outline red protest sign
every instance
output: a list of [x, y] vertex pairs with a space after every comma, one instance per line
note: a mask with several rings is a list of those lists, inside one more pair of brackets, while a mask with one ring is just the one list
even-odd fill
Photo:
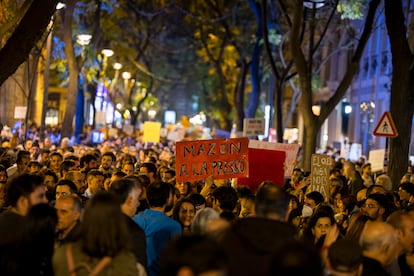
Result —
[[176, 143], [176, 180], [179, 182], [200, 180], [212, 175], [214, 179], [232, 178], [237, 177], [245, 177], [249, 175], [248, 158], [248, 138], [237, 138], [233, 139], [218, 139], [208, 140], [186, 141]]
[[275, 182], [278, 186], [283, 186], [284, 182], [284, 165], [286, 157], [286, 152], [282, 151], [251, 148], [249, 148], [249, 176], [246, 178], [239, 178], [237, 183], [240, 185], [245, 185], [250, 187], [252, 191], [255, 191], [261, 182], [268, 180]]

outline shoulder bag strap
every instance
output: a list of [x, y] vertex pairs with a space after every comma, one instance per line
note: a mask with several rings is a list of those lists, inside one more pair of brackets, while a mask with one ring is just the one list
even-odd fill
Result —
[[66, 247], [66, 255], [69, 272], [69, 275], [72, 276], [76, 276], [75, 266], [72, 251], [72, 245], [70, 242]]
[[95, 276], [99, 274], [112, 260], [112, 258], [108, 256], [104, 256], [100, 261], [94, 268], [90, 273], [89, 275], [91, 276]]

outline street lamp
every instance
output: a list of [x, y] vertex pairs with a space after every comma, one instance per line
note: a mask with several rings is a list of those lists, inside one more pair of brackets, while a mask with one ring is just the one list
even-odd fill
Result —
[[92, 38], [92, 35], [88, 34], [78, 34], [77, 37], [77, 43], [82, 46], [86, 46], [89, 45], [90, 42]]
[[325, 4], [325, 0], [305, 0], [303, 5], [305, 5], [303, 6], [309, 9], [317, 9], [322, 8]]
[[102, 49], [101, 53], [107, 58], [112, 56], [114, 55], [114, 51], [110, 49], [106, 48], [107, 49]]

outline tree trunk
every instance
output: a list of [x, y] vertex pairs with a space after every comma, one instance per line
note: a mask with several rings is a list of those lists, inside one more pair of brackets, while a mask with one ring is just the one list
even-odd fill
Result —
[[20, 65], [26, 60], [36, 42], [40, 40], [46, 28], [50, 22], [52, 15], [55, 13], [58, 0], [52, 0], [48, 1], [40, 0], [34, 0], [33, 2], [8, 41], [0, 51], [1, 70], [0, 71], [0, 85], [11, 75], [15, 72]]
[[78, 79], [79, 71], [78, 66], [75, 55], [74, 50], [72, 38], [72, 18], [76, 2], [75, 0], [70, 0], [66, 1], [66, 5], [64, 22], [63, 26], [64, 30], [64, 34], [65, 52], [68, 64], [69, 78], [69, 82], [66, 93], [66, 107], [62, 123], [61, 137], [70, 137], [73, 133], [72, 129], [73, 121], [76, 109], [77, 108], [84, 108], [76, 106], [78, 91]]
[[390, 148], [388, 172], [395, 188], [398, 184], [400, 179], [407, 171], [409, 154], [409, 147], [411, 139], [412, 121], [414, 109], [413, 107], [414, 71], [412, 67], [413, 55], [411, 52], [407, 39], [407, 29], [405, 25], [405, 19], [401, 0], [385, 0], [385, 9], [386, 23], [391, 46], [393, 70], [391, 89], [391, 100], [390, 111], [399, 135], [395, 138], [390, 138]]
[[318, 134], [320, 127], [316, 122], [309, 124], [305, 123], [304, 130], [304, 142], [302, 148], [302, 159], [301, 161], [303, 170], [307, 172], [310, 172], [311, 166], [311, 157], [315, 152], [317, 141]]

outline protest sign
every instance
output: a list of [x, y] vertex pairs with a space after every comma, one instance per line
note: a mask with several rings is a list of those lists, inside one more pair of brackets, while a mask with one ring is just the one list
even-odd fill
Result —
[[318, 191], [324, 196], [325, 200], [328, 199], [328, 194], [329, 176], [331, 160], [331, 157], [328, 155], [313, 154], [311, 161], [311, 185], [310, 189], [313, 191]]
[[143, 131], [143, 142], [157, 142], [157, 144], [160, 140], [161, 128], [161, 123], [157, 122], [144, 122]]
[[211, 176], [215, 179], [231, 178], [236, 177], [245, 177], [249, 175], [248, 158], [248, 138], [236, 138], [234, 139], [216, 139], [208, 140], [186, 141], [176, 143], [176, 178], [178, 182], [201, 180]]
[[369, 153], [369, 157], [368, 162], [371, 163], [371, 168], [372, 172], [379, 172], [384, 170], [384, 166], [385, 154], [386, 150], [384, 149], [379, 149], [375, 150], [371, 150]]
[[284, 182], [284, 171], [283, 167], [285, 162], [286, 154], [284, 151], [280, 151], [263, 149], [250, 148], [248, 149], [249, 159], [249, 176], [246, 178], [238, 178], [237, 185], [244, 186], [242, 185], [249, 186], [252, 191], [255, 191], [262, 182], [267, 180], [275, 182], [278, 186], [283, 186]]
[[263, 149], [272, 150], [283, 151], [286, 153], [286, 157], [284, 167], [284, 177], [291, 177], [294, 168], [295, 168], [297, 160], [297, 156], [299, 149], [299, 144], [288, 144], [269, 142], [254, 140], [250, 140], [249, 143], [249, 148]]
[[263, 135], [265, 131], [265, 119], [245, 118], [243, 121], [243, 136], [254, 136]]

